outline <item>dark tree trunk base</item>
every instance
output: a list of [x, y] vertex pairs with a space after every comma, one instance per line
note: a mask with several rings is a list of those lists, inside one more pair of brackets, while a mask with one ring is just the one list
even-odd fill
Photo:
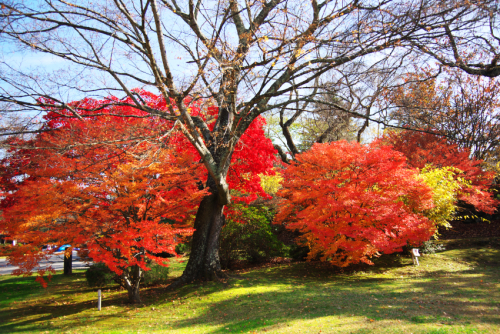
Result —
[[126, 269], [122, 274], [116, 281], [119, 285], [126, 289], [128, 293], [128, 298], [127, 302], [130, 304], [141, 304], [142, 302], [140, 296], [140, 282], [143, 276], [143, 271], [139, 266], [135, 265]]
[[128, 301], [126, 301], [130, 304], [141, 304], [142, 302], [140, 297], [140, 293], [139, 289], [135, 289], [133, 288], [128, 290]]
[[209, 277], [210, 278], [201, 278], [190, 280], [183, 276], [180, 277], [174, 280], [171, 284], [166, 287], [166, 291], [172, 291], [180, 288], [185, 285], [194, 283], [199, 282], [205, 282], [209, 281], [216, 282], [225, 283], [228, 278], [230, 278], [230, 276], [224, 272], [222, 270], [221, 272]]
[[168, 288], [170, 290], [175, 289], [183, 285], [196, 281], [219, 281], [228, 277], [221, 269], [219, 254], [219, 243], [220, 235], [225, 219], [223, 213], [224, 205], [220, 204], [215, 193], [204, 198], [199, 206], [194, 225], [195, 231], [193, 235], [191, 253], [186, 268], [181, 277], [174, 281]]
[[64, 275], [71, 275], [72, 273], [72, 252], [71, 255], [68, 257], [64, 256], [64, 267], [63, 271]]

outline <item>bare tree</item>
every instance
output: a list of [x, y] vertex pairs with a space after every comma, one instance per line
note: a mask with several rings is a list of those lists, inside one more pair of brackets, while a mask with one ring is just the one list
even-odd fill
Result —
[[500, 4], [497, 0], [484, 0], [480, 1], [460, 0], [449, 1], [421, 0], [421, 6], [415, 7], [411, 14], [415, 22], [417, 22], [420, 29], [417, 33], [420, 38], [414, 38], [410, 44], [422, 53], [430, 56], [446, 67], [457, 67], [470, 74], [491, 77], [496, 77], [500, 75], [500, 23], [498, 19]]
[[[340, 67], [331, 70], [328, 76], [324, 76], [327, 81], [323, 83], [315, 83], [311, 94], [294, 103], [283, 107], [279, 109], [280, 124], [284, 138], [283, 147], [275, 144], [283, 161], [288, 163], [290, 159], [294, 160], [296, 154], [309, 148], [312, 144], [328, 142], [344, 139], [361, 141], [361, 136], [371, 123], [381, 125], [385, 127], [401, 127], [389, 117], [390, 108], [385, 104], [383, 92], [394, 86], [400, 86], [400, 75], [406, 71], [407, 65], [404, 61], [405, 57], [403, 55], [392, 60], [384, 59], [370, 63], [355, 61]], [[291, 127], [301, 130], [290, 131]]]
[[[222, 275], [218, 253], [219, 237], [223, 222], [223, 208], [232, 200], [226, 178], [235, 145], [254, 119], [269, 110], [279, 110], [294, 104], [308, 103], [308, 97], [314, 95], [316, 80], [329, 71], [370, 56], [380, 59], [406, 57], [417, 47], [423, 50], [422, 39], [434, 37], [438, 18], [452, 16], [463, 7], [466, 13], [485, 10], [460, 1], [448, 6], [438, 1], [354, 0], [329, 1], [253, 0], [242, 1], [230, 0], [197, 1], [157, 0], [111, 0], [94, 2], [87, 0], [64, 1], [60, 0], [17, 1], [2, 0], [0, 12], [0, 41], [4, 46], [4, 57], [0, 67], [0, 101], [5, 104], [4, 111], [42, 113], [48, 108], [67, 117], [85, 118], [90, 110], [69, 102], [87, 96], [98, 97], [117, 96], [115, 104], [126, 105], [154, 116], [174, 121], [178, 128], [198, 151], [209, 174], [206, 184], [211, 193], [201, 203], [195, 220], [192, 252], [185, 271], [177, 285], [200, 278], [216, 279]], [[203, 118], [191, 116], [188, 101], [206, 97], [220, 108], [215, 126], [211, 131]], [[149, 89], [163, 96], [167, 104], [166, 110], [153, 108], [133, 88]], [[25, 53], [27, 61], [36, 64], [32, 56], [59, 61], [43, 68], [16, 65], [20, 51]], [[452, 33], [466, 34], [468, 26], [448, 19]], [[6, 130], [3, 135], [42, 130], [42, 126], [34, 129]], [[472, 24], [483, 24], [490, 19], [485, 15], [473, 18]], [[96, 105], [94, 109], [113, 108], [110, 103]], [[470, 20], [465, 16], [460, 21]]]
[[496, 150], [500, 140], [500, 83], [497, 79], [472, 76], [458, 69], [447, 69], [443, 76], [437, 77], [430, 70], [408, 73], [405, 79], [406, 83], [388, 92], [385, 97], [393, 111], [390, 117], [401, 126], [418, 129], [424, 129], [446, 137], [460, 146], [469, 149], [476, 159], [490, 160], [494, 165], [497, 161]]
[[[341, 140], [341, 139], [352, 140], [356, 138], [354, 134], [357, 130], [352, 115], [334, 107], [331, 105], [339, 104], [347, 109], [351, 109], [351, 104], [347, 105], [337, 97], [336, 90], [327, 83], [322, 85], [321, 89], [322, 91], [318, 102], [315, 103], [310, 118], [306, 119], [303, 123], [301, 134], [302, 148], [308, 148], [314, 143], [323, 143]], [[328, 103], [323, 105], [322, 101]]]

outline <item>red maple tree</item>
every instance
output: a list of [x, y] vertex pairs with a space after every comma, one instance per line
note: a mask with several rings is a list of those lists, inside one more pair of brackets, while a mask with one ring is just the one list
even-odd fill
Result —
[[[174, 254], [178, 236], [193, 233], [193, 215], [202, 198], [208, 194], [204, 184], [207, 178], [207, 171], [200, 163], [198, 153], [184, 137], [172, 129], [173, 124], [160, 118], [144, 118], [135, 109], [115, 106], [103, 110], [102, 106], [110, 101], [85, 100], [73, 102], [89, 112], [80, 119], [71, 118], [70, 111], [66, 114], [49, 110], [45, 117], [47, 121], [43, 132], [30, 140], [11, 140], [15, 147], [2, 162], [2, 176], [4, 197], [1, 203], [4, 219], [1, 224], [12, 236], [21, 236], [26, 244], [16, 249], [9, 258], [10, 262], [21, 266], [16, 274], [29, 274], [35, 270], [40, 260], [48, 255], [38, 251], [41, 245], [51, 243], [66, 243], [87, 248], [89, 256], [96, 262], [103, 262], [120, 277], [131, 302], [139, 302], [139, 282], [148, 261], [166, 264], [164, 259], [157, 257], [157, 253], [166, 252]], [[264, 119], [257, 119], [237, 144], [228, 178], [230, 185], [238, 191], [237, 196], [241, 201], [250, 201], [258, 195], [266, 196], [261, 187], [257, 174], [265, 172], [272, 167], [274, 148], [263, 132]], [[214, 111], [203, 109], [199, 103], [192, 103], [192, 113], [214, 118], [210, 124], [216, 122]], [[143, 99], [149, 99], [151, 103], [162, 104], [161, 98], [142, 91]], [[256, 141], [263, 150], [251, 150]], [[42, 275], [46, 270], [38, 270]]]
[[[21, 238], [27, 244], [16, 248], [9, 258], [10, 263], [21, 266], [14, 274], [28, 274], [35, 270], [39, 261], [48, 255], [39, 252], [40, 245], [53, 243], [68, 244], [78, 247], [85, 247], [94, 262], [102, 262], [120, 277], [120, 281], [129, 293], [129, 302], [140, 303], [139, 288], [143, 270], [148, 270], [148, 260], [166, 266], [166, 261], [154, 254], [165, 252], [175, 254], [175, 248], [180, 236], [193, 233], [191, 217], [206, 191], [197, 188], [196, 182], [202, 182], [204, 175], [192, 155], [167, 148], [148, 142], [131, 142], [93, 147], [95, 141], [104, 137], [111, 141], [116, 141], [113, 135], [118, 128], [114, 121], [101, 119], [100, 123], [88, 121], [57, 128], [57, 135], [53, 132], [44, 133], [29, 143], [38, 148], [16, 151], [4, 161], [4, 176], [11, 189], [2, 202], [4, 223], [10, 234]], [[137, 118], [135, 130], [147, 131], [147, 125]]]
[[338, 266], [346, 266], [354, 263], [363, 262], [371, 264], [370, 257], [399, 251], [407, 244], [418, 244], [429, 239], [435, 232], [434, 224], [420, 213], [433, 206], [431, 189], [416, 177], [417, 172], [407, 167], [404, 155], [385, 146], [380, 147], [375, 144], [363, 145], [353, 142], [340, 141], [326, 144], [316, 144], [308, 151], [297, 156], [297, 162], [292, 163], [284, 172], [283, 188], [278, 194], [284, 199], [276, 219], [276, 223], [284, 223], [287, 228], [303, 232], [303, 240], [310, 248], [309, 258], [317, 257]]

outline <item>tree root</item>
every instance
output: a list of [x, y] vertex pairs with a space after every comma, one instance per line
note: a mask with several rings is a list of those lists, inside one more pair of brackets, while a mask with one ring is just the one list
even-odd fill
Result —
[[171, 284], [166, 287], [166, 291], [172, 291], [177, 289], [185, 285], [197, 282], [205, 282], [209, 281], [222, 283], [227, 285], [226, 280], [231, 277], [223, 271], [216, 271], [218, 272], [211, 271], [213, 272], [206, 273], [200, 277], [196, 278], [191, 278], [183, 275], [175, 280]]

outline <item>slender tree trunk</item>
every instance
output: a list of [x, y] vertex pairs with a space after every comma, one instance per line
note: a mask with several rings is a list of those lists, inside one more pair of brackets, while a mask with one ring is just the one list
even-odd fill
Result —
[[142, 270], [139, 266], [135, 265], [128, 270], [123, 273], [122, 280], [122, 285], [127, 289], [128, 295], [128, 302], [131, 304], [139, 304], [142, 302], [140, 296], [140, 282], [142, 278], [143, 274]]
[[198, 279], [205, 280], [218, 280], [226, 276], [221, 269], [219, 254], [219, 245], [221, 230], [225, 220], [223, 212], [224, 206], [219, 203], [217, 194], [211, 194], [203, 199], [199, 206], [194, 225], [195, 231], [193, 235], [191, 251], [189, 260], [183, 275], [169, 287], [174, 288]]
[[63, 271], [64, 275], [71, 275], [72, 273], [72, 251], [69, 256], [64, 256], [64, 267]]

